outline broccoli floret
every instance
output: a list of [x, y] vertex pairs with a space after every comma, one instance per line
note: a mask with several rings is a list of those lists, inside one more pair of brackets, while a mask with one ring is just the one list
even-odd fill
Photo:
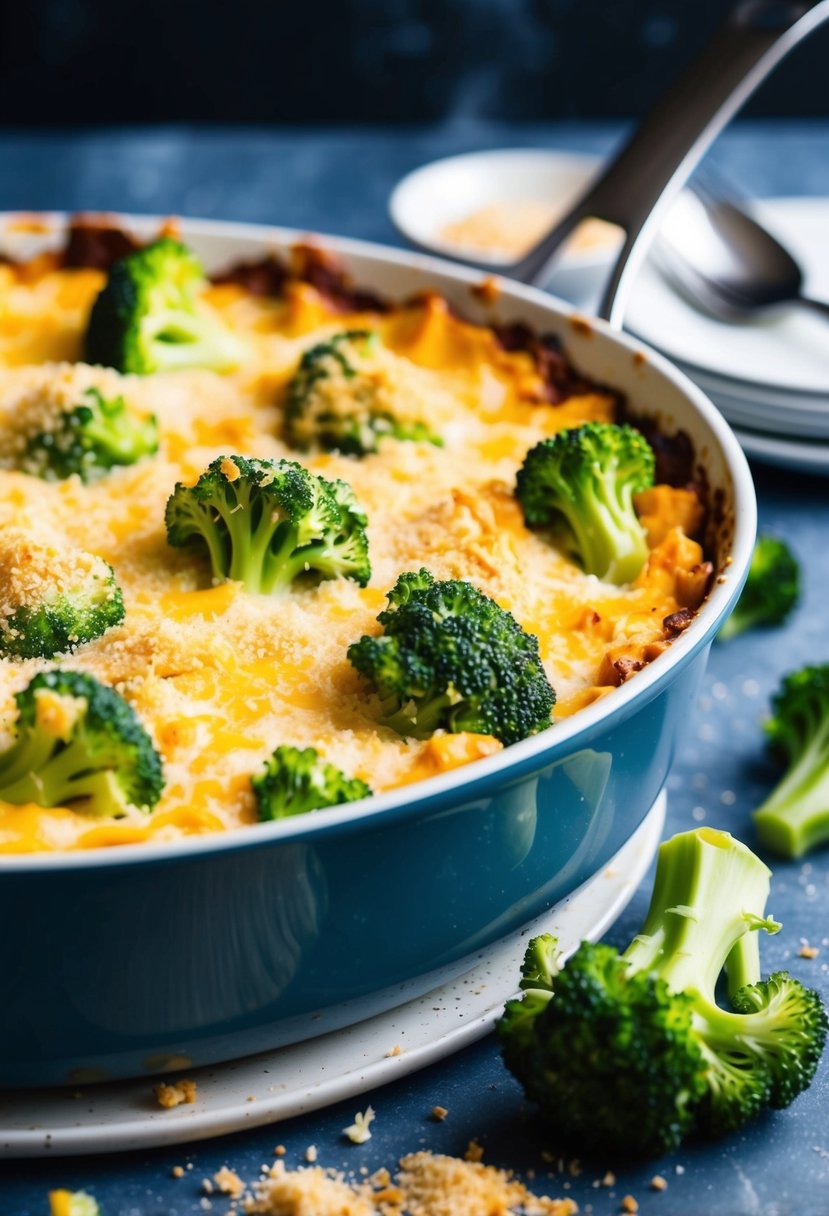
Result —
[[385, 628], [380, 636], [365, 636], [348, 648], [348, 659], [375, 687], [382, 701], [380, 722], [403, 735], [424, 739], [440, 728], [453, 733], [467, 731], [492, 735], [508, 745], [548, 727], [555, 698], [540, 659], [537, 638], [522, 629], [511, 614], [466, 581], [436, 581], [427, 569], [402, 575], [388, 595], [389, 606], [376, 618]]
[[746, 631], [759, 627], [770, 627], [782, 625], [797, 603], [800, 592], [800, 565], [784, 541], [774, 537], [761, 535], [757, 539], [744, 588], [731, 615], [721, 628], [718, 636], [719, 640], [729, 640]]
[[51, 658], [99, 637], [124, 619], [124, 599], [111, 566], [98, 556], [45, 540], [16, 529], [0, 531], [0, 655], [22, 658]]
[[565, 545], [581, 563], [586, 572], [616, 584], [628, 583], [638, 575], [648, 556], [647, 537], [634, 509], [633, 497], [654, 483], [654, 453], [642, 434], [630, 426], [594, 422], [560, 431], [554, 438], [543, 440], [528, 453], [518, 474], [516, 492], [528, 527], [563, 526]]
[[376, 451], [380, 440], [386, 436], [402, 441], [426, 442], [441, 446], [443, 440], [415, 417], [406, 417], [407, 410], [400, 386], [387, 378], [373, 365], [373, 359], [380, 347], [379, 335], [374, 331], [354, 330], [341, 333], [308, 349], [301, 358], [298, 369], [287, 388], [285, 430], [289, 444], [301, 451], [319, 448], [359, 456]]
[[50, 1216], [100, 1216], [100, 1208], [94, 1197], [85, 1192], [70, 1192], [66, 1190], [56, 1190], [49, 1193], [50, 1209]]
[[121, 395], [108, 401], [97, 388], [88, 388], [80, 404], [58, 415], [55, 427], [32, 436], [27, 442], [20, 465], [22, 471], [49, 481], [62, 480], [77, 474], [84, 482], [93, 481], [115, 467], [133, 464], [158, 450], [158, 426], [155, 416], [138, 418], [130, 414]]
[[93, 304], [85, 339], [85, 361], [110, 366], [124, 372], [142, 375], [199, 366], [222, 372], [238, 366], [246, 356], [243, 344], [198, 298], [205, 283], [203, 268], [193, 253], [177, 240], [165, 237], [117, 261], [112, 267], [106, 284]]
[[806, 667], [787, 676], [772, 701], [773, 714], [765, 726], [772, 755], [782, 764], [787, 765], [783, 778], [753, 816], [757, 834], [765, 847], [786, 858], [798, 858], [815, 847], [829, 842], [829, 664]]
[[290, 461], [266, 461], [235, 456], [216, 458], [192, 488], [179, 483], [165, 508], [168, 542], [176, 548], [191, 544], [207, 551], [215, 579], [240, 581], [249, 592], [278, 595], [299, 576], [310, 572], [322, 578], [348, 577], [365, 586], [370, 576], [365, 514], [356, 502], [351, 487], [341, 481], [329, 481]]
[[[761, 982], [755, 932], [780, 928], [764, 915], [770, 871], [751, 851], [726, 833], [705, 828], [675, 836], [660, 847], [653, 896], [643, 929], [622, 955], [610, 946], [584, 942], [565, 964], [558, 956], [557, 941], [548, 934], [530, 943], [521, 984], [525, 997], [510, 1001], [497, 1027], [505, 1062], [554, 1128], [557, 1141], [607, 1153], [654, 1155], [676, 1148], [691, 1133], [718, 1135], [738, 1128], [766, 1108], [787, 1106], [812, 1080], [827, 1034], [827, 1017], [818, 994], [781, 971]], [[715, 987], [724, 967], [727, 973], [731, 1010], [716, 1004]]]
[[253, 777], [251, 782], [255, 796], [260, 820], [272, 820], [305, 813], [317, 809], [339, 805], [371, 796], [372, 791], [366, 783], [356, 778], [349, 778], [333, 765], [322, 760], [314, 748], [299, 749], [289, 746], [279, 746], [265, 763], [263, 769]]
[[0, 754], [0, 799], [13, 804], [33, 803], [45, 807], [60, 806], [84, 800], [84, 809], [93, 815], [122, 817], [130, 807], [149, 812], [157, 803], [164, 785], [161, 762], [150, 738], [130, 706], [114, 689], [101, 684], [87, 674], [57, 669], [38, 674], [15, 698], [18, 711], [16, 737], [8, 749]]

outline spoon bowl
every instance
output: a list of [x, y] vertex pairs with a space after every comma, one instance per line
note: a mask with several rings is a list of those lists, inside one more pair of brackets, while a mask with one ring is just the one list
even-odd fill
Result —
[[709, 314], [726, 321], [748, 320], [756, 316], [768, 316], [794, 305], [805, 306], [829, 316], [829, 305], [809, 298], [803, 293], [804, 277], [800, 265], [786, 248], [754, 218], [731, 201], [711, 195], [702, 187], [695, 185], [680, 195], [666, 218], [654, 247], [655, 258], [663, 274], [687, 300]]

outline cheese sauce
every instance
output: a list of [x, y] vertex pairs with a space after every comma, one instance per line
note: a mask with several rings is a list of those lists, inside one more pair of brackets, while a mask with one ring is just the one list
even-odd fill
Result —
[[[544, 665], [558, 698], [554, 719], [561, 720], [605, 694], [668, 645], [664, 619], [701, 601], [707, 576], [700, 546], [691, 537], [700, 527], [703, 512], [693, 492], [661, 485], [639, 497], [651, 549], [650, 561], [634, 584], [620, 588], [586, 575], [545, 536], [527, 531], [511, 489], [527, 449], [564, 426], [614, 418], [614, 398], [596, 389], [551, 406], [531, 355], [503, 349], [492, 331], [458, 320], [437, 295], [383, 314], [338, 311], [311, 285], [291, 281], [278, 301], [254, 297], [232, 283], [209, 288], [208, 301], [251, 346], [247, 366], [227, 376], [197, 369], [137, 378], [77, 363], [90, 305], [105, 279], [97, 270], [57, 270], [46, 260], [37, 267], [0, 266], [0, 454], [13, 450], [16, 428], [49, 386], [75, 398], [90, 386], [122, 394], [135, 411], [156, 414], [161, 432], [158, 456], [85, 485], [75, 478], [55, 484], [0, 468], [0, 526], [45, 527], [112, 564], [127, 606], [124, 624], [58, 662], [114, 685], [132, 705], [162, 753], [167, 785], [155, 813], [111, 821], [94, 819], [80, 809], [0, 805], [0, 852], [97, 847], [230, 829], [256, 820], [249, 777], [277, 745], [314, 746], [328, 760], [378, 791], [420, 780], [500, 749], [488, 736], [441, 736], [410, 742], [375, 724], [365, 684], [345, 658], [348, 644], [378, 629], [375, 618], [400, 572], [425, 566], [438, 578], [466, 578], [513, 613], [523, 627], [538, 636]], [[315, 472], [349, 481], [368, 516], [372, 580], [364, 590], [349, 580], [330, 580], [274, 598], [251, 596], [232, 583], [213, 587], [207, 561], [167, 545], [163, 509], [177, 481], [193, 482], [214, 457], [231, 454], [299, 460]], [[383, 439], [378, 452], [358, 460], [334, 454], [298, 455], [279, 439], [285, 386], [305, 349], [329, 334], [359, 327], [379, 332], [392, 388], [418, 398], [430, 428], [444, 436], [444, 447]], [[55, 661], [0, 660], [0, 747], [13, 737], [14, 694]]]

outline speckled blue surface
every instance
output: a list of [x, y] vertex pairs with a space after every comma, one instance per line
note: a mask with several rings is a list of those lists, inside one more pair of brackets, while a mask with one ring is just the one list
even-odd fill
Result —
[[[676, 1156], [643, 1166], [606, 1162], [584, 1163], [580, 1176], [553, 1175], [541, 1155], [543, 1139], [523, 1111], [519, 1089], [503, 1069], [491, 1038], [443, 1063], [343, 1105], [277, 1126], [195, 1146], [111, 1157], [6, 1164], [0, 1174], [0, 1216], [43, 1216], [50, 1186], [85, 1187], [99, 1198], [105, 1216], [191, 1216], [206, 1210], [224, 1214], [228, 1202], [204, 1200], [199, 1183], [226, 1162], [251, 1180], [279, 1142], [287, 1145], [287, 1163], [300, 1163], [307, 1144], [316, 1144], [321, 1163], [347, 1169], [392, 1165], [401, 1154], [421, 1147], [461, 1154], [472, 1136], [479, 1139], [490, 1162], [536, 1173], [535, 1189], [575, 1197], [583, 1212], [603, 1216], [618, 1212], [622, 1195], [633, 1194], [646, 1216], [825, 1216], [829, 1211], [829, 1060], [810, 1091], [792, 1106], [727, 1141], [684, 1148]], [[571, 124], [544, 128], [469, 127], [395, 134], [372, 132], [149, 132], [46, 136], [0, 136], [0, 207], [124, 209], [181, 212], [296, 225], [382, 240], [395, 239], [385, 214], [385, 196], [400, 173], [429, 158], [477, 147], [544, 144], [603, 152], [613, 144], [619, 129]], [[691, 731], [669, 781], [669, 833], [703, 822], [729, 829], [753, 844], [748, 815], [774, 779], [764, 757], [760, 723], [781, 674], [806, 662], [829, 659], [829, 482], [756, 466], [762, 528], [786, 536], [807, 567], [803, 602], [786, 628], [715, 646]], [[740, 127], [725, 135], [713, 153], [718, 169], [751, 194], [829, 194], [829, 124], [763, 124]], [[763, 943], [765, 969], [784, 967], [829, 995], [829, 853], [798, 864], [776, 864], [770, 907], [785, 929]], [[369, 1100], [378, 1112], [372, 1140], [361, 1148], [344, 1143], [340, 1131]], [[621, 945], [635, 931], [647, 903], [647, 882], [609, 938]], [[821, 949], [814, 961], [797, 957], [802, 938]], [[668, 1180], [668, 1190], [658, 1194], [648, 1188], [656, 1171]], [[435, 1103], [449, 1108], [443, 1125], [428, 1120]], [[617, 1173], [614, 1187], [598, 1185], [609, 1167]], [[174, 1164], [187, 1166], [181, 1180], [170, 1176]]]

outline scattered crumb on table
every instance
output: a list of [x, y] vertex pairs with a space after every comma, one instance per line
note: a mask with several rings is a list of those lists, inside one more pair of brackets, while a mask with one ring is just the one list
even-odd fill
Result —
[[191, 1104], [196, 1101], [197, 1087], [195, 1080], [184, 1079], [176, 1082], [157, 1084], [154, 1088], [154, 1093], [159, 1106], [166, 1109], [170, 1109], [182, 1104]]

